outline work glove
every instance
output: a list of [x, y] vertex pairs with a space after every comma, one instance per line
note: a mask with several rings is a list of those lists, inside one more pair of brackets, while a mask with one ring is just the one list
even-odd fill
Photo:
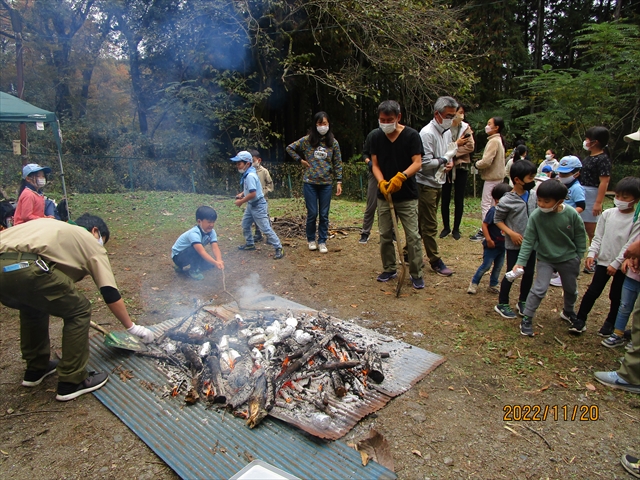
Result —
[[386, 195], [390, 195], [395, 193], [401, 189], [403, 184], [407, 177], [404, 173], [398, 172], [388, 183]]
[[389, 184], [389, 182], [384, 180], [380, 180], [378, 184], [379, 191], [386, 197], [388, 195], [388, 191], [387, 191]]
[[143, 343], [150, 343], [154, 341], [155, 337], [153, 332], [147, 328], [143, 326], [134, 323], [131, 327], [127, 329], [128, 332], [136, 336], [140, 337]]
[[456, 142], [452, 142], [448, 144], [447, 149], [447, 150], [443, 156], [447, 159], [447, 162], [451, 162], [455, 155], [456, 155], [458, 148]]

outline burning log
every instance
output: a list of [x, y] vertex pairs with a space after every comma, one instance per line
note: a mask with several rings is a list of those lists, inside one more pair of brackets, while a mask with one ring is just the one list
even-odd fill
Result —
[[382, 362], [381, 357], [375, 349], [371, 346], [366, 349], [363, 357], [365, 365], [363, 369], [363, 373], [364, 373], [375, 382], [379, 384], [383, 381], [385, 377], [382, 368]]
[[242, 405], [248, 401], [253, 393], [255, 389], [257, 380], [264, 375], [264, 369], [259, 369], [251, 375], [249, 379], [242, 386], [234, 396], [229, 400], [227, 404], [230, 408], [234, 409]]
[[[268, 412], [266, 408], [267, 383], [264, 372], [255, 380], [255, 387], [248, 402], [248, 416], [246, 424], [249, 428], [253, 429], [267, 416]], [[258, 370], [262, 371], [263, 369]]]
[[273, 408], [275, 401], [276, 393], [275, 389], [274, 374], [273, 369], [269, 367], [265, 372], [266, 386], [265, 411], [269, 412]]
[[352, 373], [346, 373], [345, 378], [349, 383], [354, 393], [361, 397], [365, 396], [366, 389], [362, 382]]
[[220, 368], [220, 359], [215, 355], [210, 355], [207, 359], [207, 365], [209, 373], [210, 382], [210, 386], [213, 387], [214, 394], [212, 395], [207, 394], [207, 398], [212, 400], [213, 403], [220, 403], [225, 404], [227, 401], [227, 397], [225, 385], [222, 376]]
[[341, 398], [345, 396], [347, 392], [343, 381], [340, 375], [336, 370], [331, 373], [331, 378], [334, 391], [337, 397]]
[[204, 367], [200, 358], [197, 353], [192, 350], [189, 346], [183, 344], [181, 351], [190, 365], [191, 372], [195, 376], [202, 371]]
[[349, 369], [354, 368], [359, 366], [363, 363], [357, 359], [352, 361], [348, 361], [328, 362], [317, 366], [316, 369], [323, 370], [334, 370]]

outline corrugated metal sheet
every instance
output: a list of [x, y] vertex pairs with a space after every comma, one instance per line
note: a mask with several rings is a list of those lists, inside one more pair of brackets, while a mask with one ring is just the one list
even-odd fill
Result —
[[[204, 403], [186, 407], [182, 396], [162, 398], [168, 378], [157, 368], [154, 360], [106, 347], [102, 344], [102, 336], [97, 335], [91, 338], [92, 354], [89, 367], [99, 371], [112, 372], [109, 383], [93, 394], [114, 413], [181, 477], [191, 479], [229, 478], [253, 460], [259, 459], [301, 478], [348, 479], [394, 479], [396, 474], [372, 461], [363, 468], [359, 453], [340, 442], [327, 442], [310, 436], [276, 419], [268, 417], [254, 430], [247, 428], [243, 420], [213, 409], [207, 410]], [[357, 418], [354, 412], [342, 412], [353, 425], [363, 416], [382, 407], [389, 399], [403, 392], [443, 361], [442, 357], [385, 336], [383, 342], [391, 348], [395, 345], [401, 347], [400, 356], [404, 363], [400, 373], [384, 383], [385, 388], [378, 388], [377, 395], [371, 395]], [[158, 334], [176, 324], [179, 318], [150, 327]], [[310, 309], [278, 297], [274, 297], [281, 307]], [[131, 371], [134, 377], [126, 381], [119, 377], [117, 367]], [[344, 322], [356, 329], [363, 328]]]

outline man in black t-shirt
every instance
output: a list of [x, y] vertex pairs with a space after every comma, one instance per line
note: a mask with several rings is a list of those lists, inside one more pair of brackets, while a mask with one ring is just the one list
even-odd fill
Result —
[[422, 276], [422, 257], [421, 240], [418, 229], [418, 192], [414, 176], [422, 167], [423, 146], [419, 133], [414, 129], [400, 124], [401, 116], [400, 106], [396, 101], [388, 100], [381, 103], [378, 110], [379, 129], [371, 137], [370, 153], [373, 164], [372, 171], [379, 185], [378, 202], [378, 220], [380, 232], [380, 248], [383, 271], [376, 279], [382, 283], [397, 277], [397, 260], [393, 243], [393, 226], [389, 204], [385, 197], [386, 193], [392, 197], [396, 214], [405, 229], [410, 273], [413, 287], [417, 289], [425, 288]]

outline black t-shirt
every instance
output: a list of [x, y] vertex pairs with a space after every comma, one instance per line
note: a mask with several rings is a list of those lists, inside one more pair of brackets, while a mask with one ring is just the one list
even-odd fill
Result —
[[[377, 155], [378, 165], [382, 173], [385, 180], [389, 180], [395, 176], [398, 172], [402, 172], [411, 166], [413, 155], [424, 155], [423, 145], [419, 133], [414, 129], [406, 126], [392, 143], [381, 129], [377, 129], [371, 137], [370, 151], [371, 155]], [[415, 177], [414, 175], [405, 181], [401, 189], [392, 195], [393, 202], [419, 198]], [[378, 198], [384, 199], [384, 196], [378, 191]]]
[[579, 178], [581, 185], [591, 187], [599, 187], [601, 176], [611, 176], [611, 161], [606, 153], [602, 153], [598, 155], [586, 157], [582, 162], [582, 167]]

